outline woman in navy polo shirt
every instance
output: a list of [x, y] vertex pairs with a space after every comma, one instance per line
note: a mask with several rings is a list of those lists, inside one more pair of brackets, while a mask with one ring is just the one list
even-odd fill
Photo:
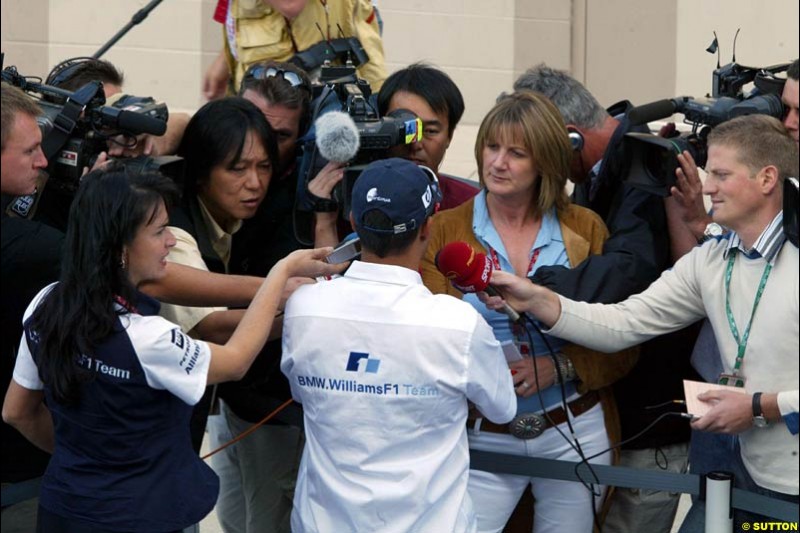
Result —
[[238, 379], [245, 373], [265, 341], [288, 277], [340, 271], [320, 261], [329, 250], [301, 250], [286, 257], [273, 268], [229, 342], [222, 346], [191, 339], [175, 325], [157, 315], [159, 303], [137, 291], [139, 283], [164, 276], [167, 254], [176, 241], [169, 230], [166, 206], [174, 196], [174, 185], [159, 174], [130, 175], [122, 170], [90, 173], [83, 179], [71, 209], [60, 281], [41, 290], [23, 317], [25, 329], [2, 417], [52, 456], [41, 486], [38, 530], [50, 532], [117, 531], [174, 532], [201, 520], [214, 507], [218, 490], [217, 476], [191, 450], [188, 423], [193, 404], [199, 400], [207, 384]]

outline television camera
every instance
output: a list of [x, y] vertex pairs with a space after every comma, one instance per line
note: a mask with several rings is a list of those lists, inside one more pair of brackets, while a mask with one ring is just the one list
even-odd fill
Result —
[[[712, 94], [700, 99], [687, 96], [657, 101], [632, 109], [629, 114], [631, 125], [636, 126], [668, 117], [675, 113], [684, 114], [684, 122], [691, 125], [691, 131], [682, 133], [674, 132], [672, 136], [665, 137], [644, 133], [627, 133], [622, 146], [626, 162], [623, 172], [627, 181], [632, 185], [666, 197], [676, 180], [675, 172], [679, 165], [676, 156], [685, 150], [690, 153], [699, 167], [704, 167], [707, 157], [707, 137], [713, 127], [735, 117], [752, 114], [765, 114], [781, 119], [785, 113], [780, 97], [786, 79], [776, 75], [787, 70], [789, 62], [767, 67], [747, 67], [733, 62], [714, 70], [712, 77]], [[745, 94], [744, 86], [752, 82], [755, 88]]]
[[[98, 81], [88, 83], [73, 92], [41, 83], [41, 79], [21, 75], [14, 66], [2, 69], [2, 80], [21, 89], [35, 99], [44, 112], [37, 120], [42, 132], [42, 149], [48, 161], [46, 190], [9, 200], [9, 211], [17, 216], [37, 218], [61, 229], [65, 228], [70, 203], [85, 167], [91, 168], [100, 153], [108, 149], [108, 143], [120, 136], [132, 143], [136, 143], [136, 136], [141, 134], [164, 135], [168, 113], [166, 105], [147, 98], [126, 95], [116, 98], [111, 105], [107, 105], [102, 83]], [[160, 171], [178, 181], [182, 179], [183, 163], [181, 158], [173, 156], [150, 157], [142, 156], [118, 161], [131, 172]]]
[[[298, 208], [307, 211], [340, 211], [346, 219], [350, 210], [350, 197], [354, 183], [362, 171], [370, 162], [388, 157], [388, 151], [394, 147], [422, 140], [422, 122], [408, 110], [399, 110], [383, 117], [379, 113], [368, 81], [358, 78], [353, 64], [349, 62], [344, 66], [323, 65], [320, 78], [321, 86], [317, 87], [313, 104], [312, 127], [302, 139], [302, 154], [299, 168], [298, 191]], [[330, 160], [347, 164], [342, 181], [334, 188], [332, 200], [318, 198], [308, 193], [308, 184]], [[343, 120], [327, 120], [326, 115], [332, 112], [346, 115]]]

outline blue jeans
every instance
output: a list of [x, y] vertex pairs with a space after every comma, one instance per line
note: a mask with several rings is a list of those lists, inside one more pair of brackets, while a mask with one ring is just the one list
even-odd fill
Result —
[[[741, 459], [738, 436], [732, 435], [704, 432], [693, 430], [690, 443], [689, 460], [691, 473], [703, 475], [713, 471], [724, 471], [734, 473], [734, 488], [740, 489], [785, 501], [800, 503], [800, 497], [777, 492], [758, 486], [749, 475]], [[679, 533], [703, 533], [705, 524], [705, 502], [693, 496], [692, 505], [680, 528]], [[742, 531], [742, 523], [747, 522], [770, 522], [776, 519], [745, 511], [734, 509], [734, 531]]]

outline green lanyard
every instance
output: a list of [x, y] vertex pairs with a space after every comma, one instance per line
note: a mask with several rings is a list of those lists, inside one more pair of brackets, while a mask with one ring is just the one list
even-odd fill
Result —
[[[730, 283], [735, 260], [738, 250], [733, 249], [729, 258], [725, 275], [726, 305], [726, 312], [731, 332], [738, 346], [737, 354], [733, 370], [733, 376], [737, 376], [743, 361], [753, 319], [755, 313], [765, 288], [772, 266], [769, 262], [763, 271], [752, 308], [751, 315], [741, 339], [730, 306]], [[728, 378], [726, 375], [720, 383], [727, 384]], [[724, 379], [725, 383], [721, 383]]]

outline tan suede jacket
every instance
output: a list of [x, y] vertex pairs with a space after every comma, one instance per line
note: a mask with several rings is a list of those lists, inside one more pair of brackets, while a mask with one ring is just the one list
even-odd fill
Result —
[[[579, 381], [576, 388], [582, 393], [592, 390], [600, 391], [607, 430], [612, 444], [620, 441], [619, 419], [610, 385], [628, 373], [638, 361], [638, 348], [633, 348], [613, 354], [602, 353], [569, 343], [562, 348], [562, 352], [569, 357], [575, 367]], [[434, 216], [430, 242], [422, 266], [423, 283], [434, 293], [445, 293], [462, 299], [463, 294], [452, 286], [446, 277], [437, 270], [434, 261], [436, 253], [446, 244], [455, 241], [465, 241], [478, 250], [487, 252], [474, 235], [472, 228], [472, 218], [475, 198], [457, 207], [442, 212]], [[601, 218], [589, 209], [570, 204], [558, 217], [568, 258], [571, 265], [577, 265], [590, 255], [601, 253], [603, 244], [608, 236], [608, 231]]]

